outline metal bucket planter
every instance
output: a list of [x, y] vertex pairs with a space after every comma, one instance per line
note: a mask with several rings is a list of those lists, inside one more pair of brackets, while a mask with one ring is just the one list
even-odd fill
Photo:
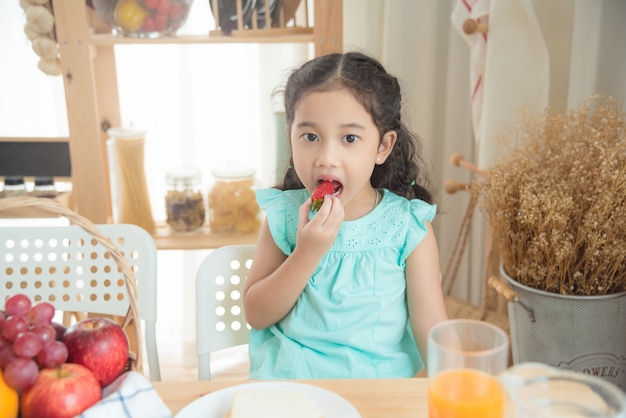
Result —
[[501, 272], [506, 284], [494, 278], [489, 283], [508, 300], [508, 307], [513, 363], [538, 362], [552, 366], [576, 371], [606, 379], [626, 392], [626, 292], [602, 296], [570, 296], [551, 293], [524, 286], [509, 277], [501, 266]]

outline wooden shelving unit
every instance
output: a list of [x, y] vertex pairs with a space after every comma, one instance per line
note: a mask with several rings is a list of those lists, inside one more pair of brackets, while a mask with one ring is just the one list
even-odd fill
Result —
[[283, 35], [275, 35], [259, 37], [251, 37], [237, 36], [239, 37], [225, 36], [195, 35], [183, 35], [165, 38], [126, 38], [120, 37], [110, 34], [94, 34], [90, 36], [90, 42], [95, 46], [105, 46], [131, 44], [229, 44], [233, 43], [237, 44], [242, 43], [304, 43], [313, 42], [314, 36], [312, 32], [308, 33]]
[[[316, 56], [342, 51], [342, 0], [313, 0], [313, 27], [284, 34], [270, 29], [265, 33], [248, 35], [245, 31], [238, 31], [233, 36], [205, 34], [177, 36], [168, 38], [147, 39], [143, 38], [126, 38], [114, 36], [93, 10], [83, 1], [52, 0], [55, 18], [57, 39], [60, 50], [67, 109], [69, 130], [70, 157], [72, 165], [72, 209], [95, 223], [111, 223], [111, 212], [110, 189], [106, 145], [106, 127], [121, 125], [114, 46], [124, 44], [169, 44], [254, 43], [314, 43]], [[173, 249], [213, 248], [231, 243], [251, 243], [256, 241], [256, 234], [212, 234], [207, 228], [194, 235], [172, 235], [165, 226], [160, 226], [154, 236], [159, 248]]]
[[[4, 210], [2, 213], [2, 218], [49, 218], [58, 217], [61, 215], [52, 214], [52, 213], [34, 208], [21, 208], [18, 210]], [[55, 197], [51, 199], [68, 207], [72, 206], [72, 192], [61, 192]], [[32, 196], [32, 193], [29, 193], [29, 196]]]
[[199, 231], [191, 233], [172, 233], [167, 225], [163, 224], [157, 224], [157, 230], [153, 235], [157, 248], [166, 250], [183, 249], [216, 248], [230, 244], [256, 244], [258, 233], [212, 233], [208, 227], [206, 227]]

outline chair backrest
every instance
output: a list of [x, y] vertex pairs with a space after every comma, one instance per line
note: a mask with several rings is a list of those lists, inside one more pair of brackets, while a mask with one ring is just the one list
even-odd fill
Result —
[[[109, 250], [95, 240], [82, 226], [70, 226], [16, 227], [0, 227], [0, 299], [4, 300], [12, 294], [21, 293], [28, 295], [34, 302], [50, 301], [57, 310], [68, 312], [83, 312], [108, 315], [125, 316], [129, 307], [129, 297], [123, 274], [111, 256]], [[144, 343], [147, 354], [151, 381], [160, 380], [160, 371], [156, 341], [155, 323], [157, 318], [156, 294], [156, 280], [157, 250], [152, 236], [140, 227], [128, 224], [95, 225], [103, 235], [110, 238], [121, 252], [135, 275], [137, 292], [137, 302], [140, 319], [144, 322]]]
[[198, 375], [200, 380], [210, 380], [211, 376], [210, 363], [210, 354], [215, 351], [248, 343], [250, 328], [245, 319], [243, 308], [243, 287], [252, 263], [256, 245], [227, 245], [214, 250], [206, 256], [199, 266], [196, 277], [196, 347], [198, 359]]

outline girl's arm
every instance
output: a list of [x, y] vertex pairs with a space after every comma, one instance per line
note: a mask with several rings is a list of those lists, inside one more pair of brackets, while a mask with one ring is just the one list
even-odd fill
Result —
[[343, 208], [338, 198], [329, 195], [324, 198], [324, 203], [310, 222], [308, 218], [309, 208], [311, 202], [310, 198], [300, 207], [296, 245], [291, 255], [287, 257], [275, 244], [266, 221], [262, 226], [257, 243], [254, 260], [244, 287], [244, 309], [247, 321], [254, 329], [264, 329], [282, 319], [292, 308], [314, 272], [323, 256], [327, 253], [335, 239], [344, 216]]
[[439, 257], [437, 243], [431, 224], [426, 222], [427, 234], [424, 238], [412, 252], [407, 259], [406, 266], [407, 296], [409, 313], [411, 319], [412, 329], [419, 350], [425, 365], [427, 365], [427, 345], [428, 333], [433, 325], [447, 319], [447, 315], [440, 278]]

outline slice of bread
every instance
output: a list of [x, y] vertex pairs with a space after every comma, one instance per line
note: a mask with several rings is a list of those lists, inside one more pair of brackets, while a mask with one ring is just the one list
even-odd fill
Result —
[[225, 418], [324, 418], [313, 401], [302, 392], [294, 391], [264, 390], [243, 390], [236, 390], [233, 394], [233, 399], [231, 408]]

